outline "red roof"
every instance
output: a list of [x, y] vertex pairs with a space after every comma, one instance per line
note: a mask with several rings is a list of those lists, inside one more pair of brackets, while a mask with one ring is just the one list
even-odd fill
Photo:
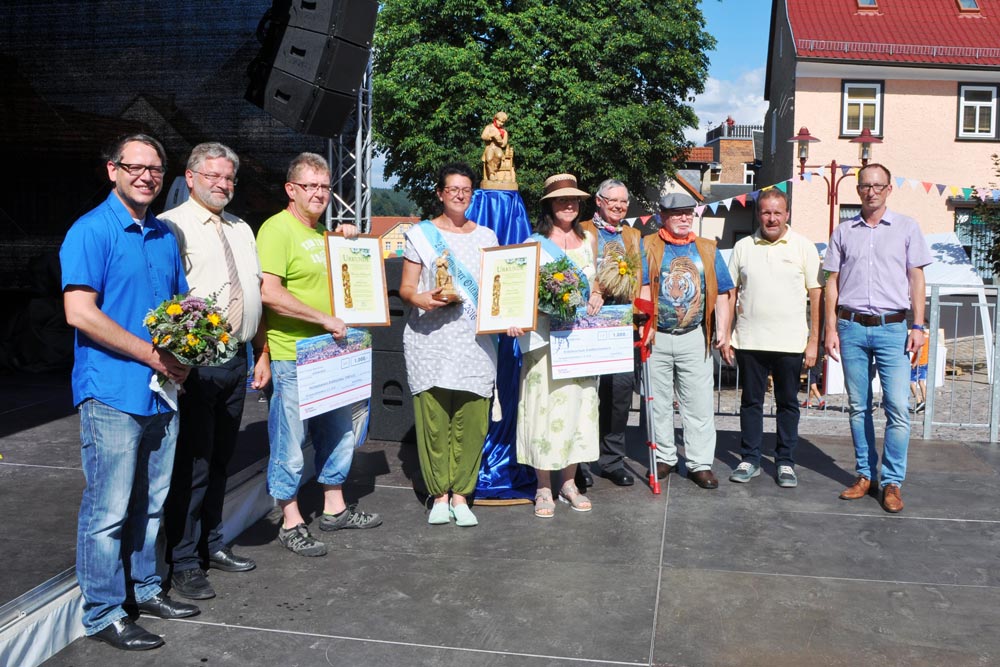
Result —
[[421, 218], [414, 216], [373, 216], [371, 219], [371, 226], [369, 234], [381, 236], [390, 231], [399, 224], [405, 222], [414, 223], [419, 222]]
[[693, 147], [688, 149], [688, 150], [685, 162], [698, 163], [709, 163], [714, 161], [714, 152], [712, 147]]
[[860, 10], [857, 0], [785, 0], [798, 58], [805, 59], [992, 67], [1000, 66], [1000, 0], [978, 0], [981, 12], [962, 12], [956, 0], [877, 0], [877, 10]]

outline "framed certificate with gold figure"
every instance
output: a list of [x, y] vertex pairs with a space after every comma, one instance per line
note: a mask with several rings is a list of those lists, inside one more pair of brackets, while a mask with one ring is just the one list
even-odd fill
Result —
[[512, 326], [528, 331], [534, 330], [537, 324], [539, 247], [536, 242], [484, 249], [481, 265], [477, 314], [477, 333], [504, 333]]
[[390, 326], [390, 318], [385, 273], [379, 236], [363, 235], [350, 239], [338, 234], [327, 232], [325, 236], [328, 277], [330, 288], [332, 314], [341, 319], [350, 327]]

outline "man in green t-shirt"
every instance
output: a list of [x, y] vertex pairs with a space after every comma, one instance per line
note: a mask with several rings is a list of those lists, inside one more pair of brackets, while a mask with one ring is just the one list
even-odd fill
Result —
[[[269, 414], [270, 461], [268, 468], [268, 490], [282, 509], [283, 523], [279, 531], [279, 541], [292, 552], [304, 556], [325, 556], [327, 545], [310, 534], [296, 500], [304, 465], [303, 448], [307, 432], [311, 437], [318, 480], [324, 490], [324, 511], [319, 523], [320, 530], [331, 531], [348, 528], [374, 528], [382, 523], [379, 515], [366, 513], [347, 506], [341, 489], [352, 462], [355, 443], [350, 405], [302, 420], [299, 415], [295, 344], [298, 340], [327, 333], [341, 339], [346, 333], [346, 323], [331, 314], [324, 241], [325, 228], [319, 221], [330, 202], [330, 171], [325, 159], [314, 153], [302, 153], [291, 162], [284, 187], [289, 199], [289, 207], [265, 221], [258, 233], [257, 244], [263, 276], [261, 294], [267, 318], [273, 388]], [[357, 236], [357, 227], [346, 224], [341, 231], [347, 236]]]

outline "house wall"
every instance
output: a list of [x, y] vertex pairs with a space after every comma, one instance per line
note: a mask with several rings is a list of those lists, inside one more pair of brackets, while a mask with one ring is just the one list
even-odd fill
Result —
[[[956, 141], [958, 105], [958, 80], [963, 80], [959, 71], [952, 80], [937, 78], [933, 80], [870, 77], [884, 82], [882, 118], [883, 143], [873, 146], [873, 161], [884, 164], [894, 175], [937, 184], [968, 186], [992, 181], [990, 154], [1000, 152], [1000, 143]], [[811, 144], [808, 165], [828, 165], [834, 159], [840, 164], [859, 165], [858, 145], [840, 137], [841, 77], [799, 77], [795, 99], [794, 126], [805, 125], [820, 142]], [[921, 187], [915, 190], [908, 182], [899, 187], [894, 182], [889, 207], [917, 219], [926, 234], [954, 231], [954, 208], [947, 203], [948, 191], [941, 196], [934, 187], [929, 194]], [[792, 221], [798, 231], [815, 241], [824, 241], [828, 238], [829, 214], [826, 183], [814, 176], [811, 182], [799, 181], [794, 182]], [[854, 175], [843, 179], [839, 188], [839, 204], [859, 204]], [[786, 178], [798, 172], [794, 155], [785, 164], [791, 167]], [[902, 74], [921, 75], [918, 71], [896, 68]]]
[[790, 166], [795, 158], [795, 145], [787, 142], [788, 138], [796, 134], [799, 128], [795, 123], [795, 87], [796, 81], [795, 58], [785, 4], [776, 0], [775, 17], [772, 33], [768, 86], [764, 96], [771, 102], [764, 121], [764, 139], [762, 167], [758, 174], [758, 188], [784, 180], [791, 176]]

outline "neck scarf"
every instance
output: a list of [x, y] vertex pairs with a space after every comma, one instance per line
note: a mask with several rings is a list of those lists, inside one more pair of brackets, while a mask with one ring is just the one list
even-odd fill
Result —
[[659, 229], [658, 232], [659, 237], [665, 242], [674, 245], [685, 245], [693, 242], [697, 237], [695, 233], [689, 232], [685, 237], [679, 237], [675, 236], [664, 226]]
[[596, 227], [602, 229], [611, 234], [621, 234], [621, 226], [614, 226], [604, 220], [601, 216], [599, 212], [594, 212], [593, 221]]

